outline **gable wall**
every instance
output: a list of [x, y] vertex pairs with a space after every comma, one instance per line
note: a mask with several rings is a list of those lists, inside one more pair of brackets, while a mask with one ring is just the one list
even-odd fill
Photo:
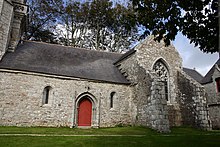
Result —
[[220, 112], [219, 114], [220, 110], [220, 93], [218, 92], [217, 91], [217, 86], [215, 80], [216, 78], [220, 77], [220, 72], [216, 67], [212, 77], [213, 81], [213, 82], [205, 84], [204, 86], [206, 90], [208, 95], [207, 100], [208, 107], [211, 121], [212, 123], [212, 128], [215, 129], [220, 129]]
[[167, 67], [169, 71], [169, 80], [168, 85], [169, 85], [168, 89], [169, 93], [169, 101], [166, 102], [166, 108], [163, 108], [167, 111], [166, 113], [168, 116], [169, 122], [169, 126], [179, 126], [183, 124], [182, 118], [179, 101], [178, 90], [179, 90], [178, 85], [178, 71], [183, 69], [182, 68], [182, 60], [179, 54], [175, 48], [171, 45], [167, 47], [165, 46], [164, 42], [160, 42], [160, 43], [154, 41], [152, 35], [150, 38], [145, 41], [137, 47], [137, 58], [139, 65], [145, 69], [149, 73], [153, 74], [155, 72], [152, 70], [153, 66], [158, 59], [162, 59]]
[[[148, 126], [161, 132], [169, 132], [169, 125], [180, 125], [180, 116], [175, 113], [176, 117], [169, 117], [168, 111], [173, 113], [178, 111], [178, 106], [176, 101], [177, 91], [176, 93], [177, 87], [177, 69], [181, 67], [181, 59], [178, 54], [174, 47], [164, 47], [164, 44], [153, 41], [153, 38], [149, 38], [136, 47], [136, 52], [126, 59], [117, 64], [122, 73], [127, 77], [134, 87], [132, 94], [133, 104], [136, 109], [132, 116], [137, 116], [132, 119], [138, 124], [141, 125]], [[163, 58], [168, 66], [170, 73], [170, 79], [169, 83], [170, 91], [170, 96], [171, 100], [169, 102], [168, 106], [165, 97], [164, 92], [162, 88], [162, 84], [155, 74], [152, 69], [154, 64], [157, 60]], [[173, 120], [174, 124], [169, 124], [168, 118]]]
[[[114, 126], [120, 124], [131, 125], [131, 119], [130, 112], [132, 111], [130, 106], [131, 92], [130, 87], [125, 85], [106, 83], [93, 82], [91, 81], [76, 79], [61, 79], [35, 75], [10, 72], [0, 72], [0, 124], [3, 125], [36, 126], [75, 126], [76, 117], [75, 115], [77, 110], [75, 104], [76, 99], [79, 95], [83, 93], [88, 92], [92, 94], [96, 100], [96, 104], [95, 108], [96, 114], [93, 118], [93, 122], [92, 123], [93, 127], [103, 127]], [[52, 90], [51, 91], [52, 93], [49, 98], [49, 104], [43, 105], [42, 104], [43, 91], [46, 86], [51, 86]], [[116, 96], [114, 99], [114, 107], [110, 109], [110, 94], [112, 91], [116, 92]]]
[[[149, 38], [135, 48], [136, 52], [126, 59], [116, 64], [120, 70], [131, 82], [133, 86], [133, 92], [132, 98], [133, 104], [136, 110], [132, 113], [134, 123], [141, 125], [148, 126], [161, 132], [169, 132], [169, 127], [172, 126], [189, 125], [205, 129], [209, 129], [208, 118], [208, 114], [206, 106], [206, 98], [205, 94], [204, 89], [199, 83], [192, 79], [188, 77], [182, 70], [182, 61], [178, 53], [173, 46], [165, 47], [163, 43], [157, 43], [151, 38]], [[169, 73], [169, 92], [170, 100], [166, 102], [163, 86], [163, 84], [152, 69], [154, 64], [158, 59], [162, 59], [168, 67]]]
[[220, 72], [216, 67], [212, 77], [212, 82], [206, 84], [203, 86], [207, 89], [208, 95], [209, 96], [207, 100], [209, 104], [212, 104], [220, 102], [220, 95], [217, 91], [217, 86], [215, 80], [215, 79], [220, 77]]
[[160, 59], [164, 60], [167, 65], [169, 71], [169, 75], [170, 81], [169, 80], [170, 94], [170, 102], [171, 104], [176, 103], [176, 94], [177, 88], [176, 90], [177, 80], [177, 70], [182, 68], [182, 60], [179, 54], [175, 48], [171, 45], [167, 47], [164, 46], [166, 45], [162, 42], [159, 43], [154, 41], [152, 36], [150, 36], [149, 39], [148, 39], [142, 43], [137, 47], [137, 59], [140, 66], [141, 66], [148, 71], [152, 71], [153, 66], [155, 62], [159, 59]]

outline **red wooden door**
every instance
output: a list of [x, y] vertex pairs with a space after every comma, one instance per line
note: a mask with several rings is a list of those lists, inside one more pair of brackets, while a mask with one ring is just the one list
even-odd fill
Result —
[[92, 104], [90, 100], [86, 98], [84, 99], [81, 101], [80, 100], [78, 111], [78, 126], [91, 126], [91, 122], [92, 110]]

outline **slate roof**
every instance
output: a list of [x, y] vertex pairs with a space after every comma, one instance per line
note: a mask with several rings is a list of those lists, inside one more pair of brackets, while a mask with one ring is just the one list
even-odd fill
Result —
[[5, 69], [10, 69], [22, 71], [27, 71], [55, 75], [73, 77], [87, 79], [116, 83], [125, 84], [130, 84], [126, 79], [120, 72], [113, 64], [115, 62], [122, 56], [122, 54], [114, 53], [102, 52], [91, 50], [82, 49], [57, 45], [50, 44], [39, 42], [28, 41], [24, 41], [23, 44], [20, 44], [14, 53], [7, 53], [0, 62], [0, 68]]
[[203, 76], [198, 72], [194, 69], [184, 68], [183, 67], [183, 71], [186, 73], [195, 80], [200, 83], [201, 83], [201, 82], [203, 78]]
[[118, 64], [117, 63], [122, 61], [128, 57], [136, 52], [136, 50], [134, 48], [130, 50], [122, 55], [114, 64]]
[[220, 66], [220, 59], [217, 60], [217, 61], [208, 72], [204, 77], [201, 83], [204, 84], [211, 83], [213, 81], [212, 78], [213, 74], [215, 70], [215, 65], [217, 64], [219, 68]]

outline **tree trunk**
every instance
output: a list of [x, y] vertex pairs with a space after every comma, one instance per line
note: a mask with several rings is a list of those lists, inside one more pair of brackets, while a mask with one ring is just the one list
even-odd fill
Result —
[[100, 42], [100, 29], [98, 25], [97, 26], [97, 27], [96, 40], [95, 38], [96, 42], [95, 40], [95, 46], [96, 50], [100, 50], [99, 46]]

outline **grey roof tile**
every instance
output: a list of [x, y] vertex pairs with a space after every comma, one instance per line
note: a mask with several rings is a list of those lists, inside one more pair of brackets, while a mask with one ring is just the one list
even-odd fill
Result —
[[198, 82], [201, 83], [201, 82], [203, 78], [203, 76], [198, 72], [194, 69], [184, 68], [183, 67], [183, 71], [186, 73], [192, 78]]
[[28, 41], [24, 41], [24, 43], [19, 45], [14, 53], [7, 53], [0, 62], [0, 68], [17, 70], [26, 71], [56, 75], [64, 76], [81, 78], [102, 81], [117, 83], [124, 84], [130, 84], [126, 79], [120, 72], [113, 64], [115, 62], [122, 56], [122, 54], [114, 53], [102, 52], [91, 50], [82, 49], [71, 47], [67, 47], [59, 45], [56, 45], [39, 42]]
[[212, 78], [213, 74], [215, 70], [215, 65], [217, 64], [219, 68], [220, 66], [220, 60], [219, 58], [216, 62], [204, 77], [205, 78], [203, 78], [201, 83], [204, 84], [211, 83], [213, 81]]
[[122, 61], [127, 58], [131, 55], [135, 53], [136, 51], [134, 48], [130, 50], [121, 56], [114, 64], [118, 64], [117, 63]]

